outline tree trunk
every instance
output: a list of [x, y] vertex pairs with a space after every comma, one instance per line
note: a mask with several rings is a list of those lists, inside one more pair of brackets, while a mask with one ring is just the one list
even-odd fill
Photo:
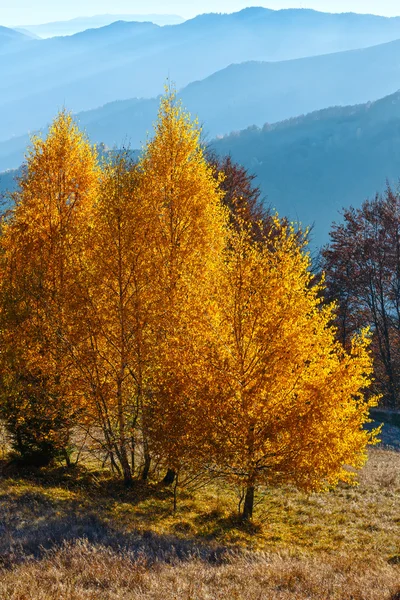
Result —
[[126, 486], [132, 485], [132, 480], [133, 482], [131, 467], [129, 462], [127, 450], [125, 445], [119, 445], [115, 444], [114, 447], [115, 453], [122, 470], [123, 479]]
[[173, 500], [173, 512], [176, 513], [177, 507], [177, 500], [178, 482], [178, 475], [176, 472], [175, 477], [174, 493]]
[[17, 445], [18, 451], [21, 455], [21, 457], [24, 453], [24, 445], [22, 439], [21, 433], [19, 428], [18, 427], [16, 434]]
[[125, 447], [121, 449], [120, 457], [120, 461], [122, 468], [123, 472], [124, 484], [127, 486], [132, 486], [132, 480], [133, 482], [131, 469]]
[[134, 476], [136, 467], [135, 462], [135, 437], [133, 436], [131, 436], [131, 467], [132, 473]]
[[176, 474], [175, 470], [169, 468], [162, 482], [165, 485], [172, 485], [174, 482], [176, 475]]
[[247, 451], [248, 461], [248, 470], [249, 476], [247, 482], [246, 494], [245, 495], [243, 511], [243, 520], [247, 521], [252, 519], [253, 514], [254, 502], [254, 493], [255, 489], [254, 484], [255, 480], [254, 465], [254, 455], [255, 433], [255, 423], [251, 421], [248, 431], [248, 437], [247, 441], [248, 447]]
[[116, 472], [120, 478], [122, 475], [122, 474], [121, 470], [118, 465], [115, 459], [114, 454], [111, 450], [109, 453], [109, 455], [111, 464], [111, 468], [113, 473]]
[[67, 468], [71, 468], [72, 464], [71, 462], [71, 458], [69, 453], [67, 449], [65, 448], [63, 448], [62, 452], [64, 459], [65, 459]]
[[253, 485], [249, 485], [246, 490], [245, 500], [244, 501], [243, 515], [243, 520], [247, 521], [252, 519], [253, 514], [254, 502], [254, 497], [255, 489]]
[[143, 481], [147, 481], [149, 473], [151, 461], [151, 457], [148, 451], [146, 449], [144, 456], [144, 460], [145, 460], [143, 469], [142, 474], [142, 479]]

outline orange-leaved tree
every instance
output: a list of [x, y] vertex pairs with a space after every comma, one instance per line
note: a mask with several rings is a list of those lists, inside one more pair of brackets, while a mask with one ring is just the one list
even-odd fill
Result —
[[365, 400], [363, 392], [371, 383], [372, 362], [368, 352], [368, 336], [365, 331], [355, 336], [348, 352], [336, 341], [336, 332], [332, 325], [334, 306], [322, 304], [321, 295], [323, 284], [313, 285], [309, 257], [299, 243], [299, 236], [292, 228], [275, 219], [264, 232], [263, 237], [255, 243], [251, 228], [244, 223], [232, 231], [219, 281], [219, 307], [215, 314], [214, 335], [207, 358], [209, 383], [203, 410], [204, 427], [210, 437], [212, 450], [210, 465], [215, 471], [240, 484], [245, 490], [243, 510], [243, 518], [252, 518], [256, 486], [284, 482], [289, 482], [307, 490], [320, 490], [341, 480], [352, 481], [355, 476], [354, 468], [360, 467], [366, 459], [366, 446], [375, 441], [376, 432], [371, 433], [364, 429], [370, 406], [375, 405], [376, 399]]
[[82, 383], [88, 400], [85, 417], [90, 425], [98, 426], [102, 434], [96, 438], [103, 444], [113, 464], [122, 472], [125, 483], [129, 484], [135, 471], [135, 457], [138, 446], [147, 444], [147, 438], [143, 439], [143, 400], [148, 392], [150, 374], [154, 368], [156, 298], [154, 288], [155, 270], [156, 266], [153, 260], [154, 246], [154, 218], [149, 208], [148, 197], [139, 194], [137, 169], [126, 151], [113, 154], [104, 164], [100, 180], [98, 199], [93, 209], [86, 253], [82, 256], [80, 296], [83, 308], [81, 324], [86, 342], [80, 348], [79, 360]]
[[39, 454], [44, 462], [60, 451], [67, 452], [69, 433], [80, 404], [71, 349], [77, 344], [81, 334], [76, 315], [79, 307], [76, 280], [79, 263], [79, 254], [93, 201], [96, 195], [98, 171], [96, 154], [77, 127], [69, 113], [62, 111], [50, 127], [46, 140], [34, 136], [15, 199], [16, 203], [4, 225], [1, 240], [1, 338], [2, 414], [13, 435], [15, 446], [21, 454]]
[[152, 258], [154, 269], [153, 289], [158, 307], [155, 345], [156, 353], [152, 384], [147, 398], [146, 423], [153, 452], [172, 470], [177, 472], [186, 463], [193, 462], [199, 447], [199, 432], [204, 440], [204, 429], [199, 430], [200, 413], [194, 399], [193, 387], [201, 364], [200, 358], [207, 342], [207, 330], [214, 298], [213, 292], [226, 241], [227, 217], [221, 202], [222, 193], [204, 154], [201, 142], [201, 129], [176, 99], [174, 91], [168, 90], [161, 103], [154, 136], [146, 146], [138, 166], [140, 195], [144, 202], [150, 202], [152, 215]]

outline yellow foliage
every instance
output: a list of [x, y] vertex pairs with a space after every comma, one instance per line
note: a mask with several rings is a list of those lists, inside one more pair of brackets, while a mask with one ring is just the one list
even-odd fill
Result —
[[4, 225], [1, 239], [2, 253], [2, 313], [3, 383], [14, 381], [15, 389], [11, 388], [10, 396], [20, 396], [21, 403], [19, 418], [28, 424], [42, 413], [44, 420], [47, 411], [53, 437], [61, 436], [64, 445], [69, 434], [63, 429], [71, 427], [71, 419], [76, 409], [77, 392], [71, 360], [73, 348], [80, 334], [76, 316], [79, 312], [79, 296], [76, 276], [79, 269], [79, 251], [83, 243], [89, 215], [96, 194], [98, 171], [96, 154], [77, 127], [68, 113], [62, 112], [53, 123], [45, 140], [34, 136], [27, 158], [27, 162], [16, 199], [16, 205], [11, 216]]
[[354, 481], [355, 471], [366, 460], [366, 446], [375, 442], [377, 432], [368, 433], [363, 427], [377, 398], [364, 399], [373, 373], [366, 331], [356, 337], [349, 353], [338, 343], [332, 323], [334, 307], [322, 303], [323, 282], [314, 285], [309, 258], [296, 231], [276, 218], [259, 224], [241, 221], [240, 210], [231, 224], [224, 206], [220, 184], [203, 153], [200, 129], [169, 90], [162, 100], [153, 138], [147, 143], [137, 166], [122, 152], [99, 166], [96, 155], [67, 112], [62, 112], [53, 124], [45, 141], [34, 137], [15, 210], [2, 229], [2, 379], [10, 401], [17, 396], [16, 426], [27, 425], [43, 410], [52, 425], [42, 438], [52, 439], [75, 418], [96, 437], [114, 466], [117, 462], [127, 483], [138, 470], [135, 460], [139, 446], [144, 459], [144, 478], [148, 473], [151, 459], [178, 472], [210, 470], [247, 487], [247, 513], [251, 515], [254, 486], [286, 481], [308, 490], [320, 490], [341, 481]]
[[155, 345], [157, 353], [153, 374], [152, 388], [147, 404], [147, 426], [154, 451], [164, 459], [168, 466], [178, 469], [197, 458], [197, 424], [194, 404], [196, 371], [203, 366], [200, 359], [207, 341], [207, 328], [213, 301], [214, 282], [218, 275], [227, 233], [227, 214], [221, 203], [222, 195], [211, 168], [206, 161], [200, 141], [201, 131], [196, 121], [192, 121], [175, 97], [174, 92], [168, 92], [161, 102], [154, 138], [147, 144], [139, 164], [139, 182], [141, 202], [150, 202], [152, 214], [153, 249], [152, 261], [155, 266], [152, 284], [158, 308]]
[[232, 231], [223, 270], [219, 279], [217, 297], [220, 301], [215, 315], [214, 338], [206, 365], [210, 381], [206, 412], [208, 426], [214, 437], [211, 460], [217, 470], [251, 488], [256, 485], [287, 481], [309, 490], [323, 489], [340, 481], [354, 481], [354, 468], [360, 468], [366, 460], [366, 445], [375, 442], [377, 432], [368, 433], [362, 426], [368, 421], [369, 407], [376, 405], [377, 398], [364, 399], [364, 393], [371, 382], [372, 362], [368, 350], [368, 332], [362, 332], [353, 341], [351, 352], [347, 353], [337, 341], [332, 323], [334, 306], [324, 305], [321, 300], [322, 284], [313, 286], [309, 257], [299, 243], [294, 231], [275, 219], [261, 242], [255, 244], [247, 227]]

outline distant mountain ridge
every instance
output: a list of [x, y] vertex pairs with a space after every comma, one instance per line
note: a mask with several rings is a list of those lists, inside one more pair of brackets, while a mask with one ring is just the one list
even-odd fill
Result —
[[[6, 139], [43, 126], [64, 104], [75, 112], [86, 111], [116, 100], [132, 98], [152, 98], [161, 93], [167, 76], [176, 82], [179, 89], [195, 81], [204, 79], [234, 63], [241, 63], [250, 61], [279, 62], [379, 44], [400, 38], [400, 19], [348, 14], [337, 15], [299, 9], [276, 11], [260, 8], [251, 8], [232, 14], [213, 14], [203, 15], [178, 25], [160, 27], [151, 24], [139, 30], [138, 24], [118, 22], [103, 28], [89, 30], [74, 36], [30, 41], [28, 49], [7, 53], [6, 59], [0, 58], [0, 139]], [[379, 79], [375, 98], [395, 90], [379, 86]], [[319, 77], [309, 82], [309, 97], [313, 96]], [[362, 101], [366, 98], [344, 99], [342, 103]], [[329, 98], [324, 106], [337, 102]], [[305, 110], [322, 107], [317, 104]], [[238, 125], [245, 126], [250, 120]], [[278, 115], [278, 120], [286, 115]]]
[[40, 37], [44, 38], [60, 36], [70, 36], [88, 29], [105, 27], [117, 21], [138, 22], [150, 22], [161, 26], [178, 24], [184, 22], [184, 18], [177, 15], [161, 14], [105, 14], [86, 17], [79, 17], [65, 21], [59, 21], [35, 25], [25, 25], [18, 27], [26, 30]]

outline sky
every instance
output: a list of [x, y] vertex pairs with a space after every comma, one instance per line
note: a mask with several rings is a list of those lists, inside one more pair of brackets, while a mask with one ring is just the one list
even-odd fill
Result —
[[66, 2], [62, 0], [0, 0], [0, 25], [6, 26], [36, 24], [59, 20], [65, 20], [80, 16], [87, 16], [110, 13], [143, 14], [157, 13], [170, 14], [177, 14], [186, 18], [190, 18], [200, 13], [209, 12], [233, 12], [249, 6], [263, 6], [274, 9], [285, 8], [311, 8], [322, 11], [331, 12], [355, 12], [379, 14], [389, 16], [400, 16], [400, 0], [252, 0], [115, 0], [70, 0]]

